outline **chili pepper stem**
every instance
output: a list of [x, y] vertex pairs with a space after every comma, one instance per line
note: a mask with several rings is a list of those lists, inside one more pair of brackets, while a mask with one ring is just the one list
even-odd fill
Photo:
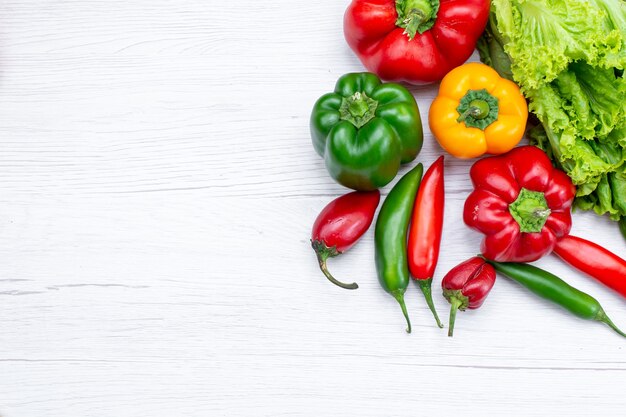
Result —
[[606, 324], [617, 333], [622, 336], [626, 338], [626, 333], [625, 333], [618, 328], [610, 319], [603, 310], [601, 310], [596, 317], [596, 320]]
[[312, 245], [315, 251], [320, 269], [329, 281], [334, 284], [342, 288], [347, 289], [353, 290], [358, 288], [358, 283], [353, 283], [347, 284], [339, 281], [333, 277], [330, 273], [327, 268], [327, 258], [335, 256], [339, 254], [334, 248], [328, 248], [321, 243], [316, 241], [312, 241]]
[[397, 300], [400, 305], [403, 314], [406, 320], [407, 324], [407, 330], [406, 328], [407, 333], [411, 333], [411, 324], [409, 316], [406, 307], [404, 299], [404, 292], [397, 292], [392, 294], [396, 300]]
[[424, 280], [418, 280], [419, 285], [422, 292], [426, 300], [427, 304], [433, 315], [439, 328], [443, 328], [444, 327], [439, 318], [434, 305], [431, 288], [432, 282], [432, 278]]
[[318, 258], [319, 266], [321, 270], [328, 280], [332, 283], [342, 288], [351, 290], [358, 289], [358, 284], [354, 282], [354, 283], [347, 284], [339, 281], [333, 277], [330, 273], [327, 268], [326, 259], [318, 253]]
[[450, 297], [449, 302], [450, 300], [451, 306], [451, 307], [449, 319], [449, 325], [448, 336], [451, 337], [453, 336], [454, 326], [457, 312], [459, 308], [463, 303], [462, 301], [455, 297]]

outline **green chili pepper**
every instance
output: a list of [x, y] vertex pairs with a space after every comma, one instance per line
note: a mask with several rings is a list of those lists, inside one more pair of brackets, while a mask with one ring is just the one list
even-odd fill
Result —
[[622, 217], [619, 223], [620, 230], [625, 239], [626, 237], [626, 217]]
[[310, 127], [314, 148], [319, 155], [324, 158], [327, 170], [338, 183], [356, 190], [372, 190], [385, 186], [396, 176], [400, 165], [414, 160], [422, 147], [423, 133], [419, 110], [414, 97], [404, 86], [393, 83], [382, 83], [376, 75], [367, 72], [345, 74], [337, 81], [334, 92], [326, 94], [317, 101], [311, 114]]
[[415, 199], [420, 183], [423, 171], [423, 167], [421, 163], [402, 177], [389, 193], [382, 206], [377, 221], [375, 231], [375, 258], [379, 281], [384, 290], [393, 296], [400, 305], [407, 322], [407, 332], [411, 333], [411, 325], [404, 301], [404, 294], [410, 281], [407, 256], [407, 233]]
[[571, 286], [558, 277], [551, 273], [531, 265], [520, 263], [503, 263], [486, 260], [499, 272], [517, 282], [539, 296], [555, 303], [581, 318], [585, 319], [598, 321], [606, 324], [619, 334], [626, 337], [626, 334], [619, 329], [608, 317], [598, 301], [591, 296]]

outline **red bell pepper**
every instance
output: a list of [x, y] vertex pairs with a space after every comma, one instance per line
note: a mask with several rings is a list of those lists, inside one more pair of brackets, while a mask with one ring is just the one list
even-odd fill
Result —
[[357, 55], [367, 69], [386, 80], [395, 81], [403, 81], [414, 84], [425, 84], [439, 81], [452, 69], [464, 63], [473, 53], [477, 41], [485, 29], [489, 16], [490, 0], [353, 0], [344, 15], [344, 35], [350, 47]]
[[449, 301], [451, 305], [448, 336], [453, 337], [454, 326], [457, 310], [475, 309], [481, 306], [494, 285], [496, 278], [495, 268], [480, 257], [474, 257], [456, 266], [445, 275], [442, 281], [443, 295]]
[[538, 259], [552, 251], [558, 239], [569, 234], [571, 227], [571, 207], [575, 194], [575, 188], [570, 179], [564, 172], [553, 167], [546, 154], [540, 149], [533, 146], [525, 146], [516, 148], [505, 154], [479, 160], [471, 167], [470, 174], [475, 189], [466, 200], [464, 210], [464, 221], [470, 227], [486, 235], [482, 243], [481, 250], [484, 256], [491, 260], [501, 262], [530, 262]]
[[346, 284], [335, 279], [328, 270], [326, 263], [328, 258], [338, 256], [352, 247], [369, 228], [373, 220], [375, 212], [380, 200], [380, 192], [376, 190], [369, 192], [361, 192], [357, 191], [346, 194], [333, 200], [320, 212], [313, 225], [311, 237], [311, 244], [317, 256], [320, 269], [331, 283], [346, 289], [358, 289], [357, 283]]

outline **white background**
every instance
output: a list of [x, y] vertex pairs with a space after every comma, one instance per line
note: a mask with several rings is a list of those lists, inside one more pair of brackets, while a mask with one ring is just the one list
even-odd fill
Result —
[[[580, 320], [500, 277], [482, 309], [459, 314], [453, 340], [436, 327], [416, 285], [412, 282], [406, 296], [415, 331], [409, 336], [396, 301], [378, 286], [373, 260], [373, 229], [348, 253], [328, 264], [338, 279], [359, 282], [360, 289], [351, 292], [332, 286], [319, 272], [309, 241], [311, 223], [326, 203], [346, 191], [330, 179], [310, 143], [308, 120], [312, 105], [344, 73], [363, 69], [342, 38], [342, 16], [348, 1], [166, 0], [49, 1], [1, 0], [0, 5], [0, 413], [3, 417], [172, 416], [492, 416], [513, 415], [624, 416], [626, 373], [626, 341], [601, 324]], [[435, 278], [435, 302], [441, 316], [447, 319], [448, 305], [439, 292], [440, 278], [453, 266], [478, 252], [480, 236], [464, 227], [460, 212], [469, 190], [468, 161], [446, 159], [446, 212], [441, 260]], [[626, 303], [618, 295], [549, 257], [538, 264], [565, 277], [571, 284], [596, 296], [616, 323], [626, 329]], [[576, 213], [573, 231], [624, 255], [626, 246], [614, 223], [587, 213]], [[424, 149], [417, 159], [428, 166], [442, 152], [426, 128]], [[424, 121], [437, 86], [413, 88]]]

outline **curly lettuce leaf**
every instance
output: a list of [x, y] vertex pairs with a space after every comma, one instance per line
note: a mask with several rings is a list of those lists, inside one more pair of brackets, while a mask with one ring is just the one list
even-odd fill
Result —
[[[584, 61], [596, 67], [609, 68], [623, 68], [626, 63], [626, 51], [622, 46], [624, 41], [622, 35], [625, 6], [614, 0], [492, 0], [492, 17], [504, 46], [504, 50], [511, 59], [511, 68], [514, 79], [518, 82], [524, 91], [537, 88], [544, 83], [552, 81], [574, 61]], [[611, 57], [610, 63], [605, 57]]]
[[588, 140], [607, 137], [626, 117], [626, 80], [621, 77], [617, 77], [612, 69], [598, 69], [581, 62], [577, 62], [572, 64], [565, 70], [552, 82], [541, 86], [535, 90], [528, 91], [527, 95], [531, 101], [529, 109], [537, 115], [541, 122], [548, 125], [551, 130], [559, 131], [574, 127], [576, 136]]

